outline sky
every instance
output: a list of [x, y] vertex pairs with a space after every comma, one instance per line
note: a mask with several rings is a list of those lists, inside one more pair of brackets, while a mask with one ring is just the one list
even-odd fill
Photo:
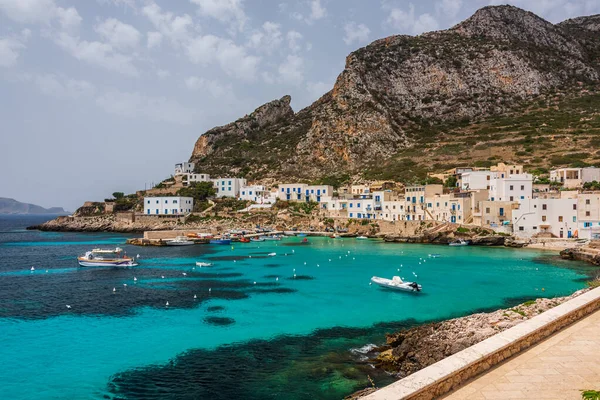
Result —
[[212, 127], [228, 123], [252, 111], [260, 105], [288, 94], [292, 96], [292, 106], [296, 111], [310, 104], [331, 89], [349, 53], [379, 38], [397, 34], [417, 35], [427, 31], [450, 28], [485, 5], [509, 3], [530, 10], [552, 22], [558, 22], [573, 16], [600, 14], [600, 0], [262, 0], [0, 0], [0, 196], [46, 206], [61, 206], [73, 211], [86, 200], [102, 201], [116, 191], [131, 193], [171, 176], [175, 162], [188, 161], [197, 137]]

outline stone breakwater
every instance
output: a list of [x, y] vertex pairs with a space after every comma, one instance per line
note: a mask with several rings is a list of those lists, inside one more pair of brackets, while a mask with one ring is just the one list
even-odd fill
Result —
[[[480, 342], [498, 333], [506, 330], [584, 293], [590, 289], [583, 289], [569, 296], [550, 299], [543, 298], [526, 302], [514, 307], [487, 313], [480, 313], [444, 321], [431, 323], [404, 330], [386, 335], [386, 344], [380, 347], [373, 348], [369, 354], [370, 358], [367, 362], [392, 374], [401, 379], [460, 351]], [[366, 388], [345, 398], [356, 399], [375, 391], [375, 388]]]

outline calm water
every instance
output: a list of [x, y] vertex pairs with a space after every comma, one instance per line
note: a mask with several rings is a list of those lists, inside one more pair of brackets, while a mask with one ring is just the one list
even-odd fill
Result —
[[[337, 399], [367, 385], [367, 373], [382, 385], [392, 380], [363, 363], [360, 347], [370, 343], [382, 344], [385, 332], [431, 320], [460, 316], [478, 310], [512, 305], [533, 297], [566, 295], [584, 286], [591, 268], [579, 263], [561, 261], [543, 252], [502, 249], [395, 244], [347, 239], [310, 238], [310, 245], [300, 245], [298, 237], [281, 241], [220, 246], [212, 245], [170, 248], [147, 248], [124, 246], [125, 236], [112, 234], [49, 233], [24, 231], [25, 226], [41, 222], [44, 217], [1, 217], [0, 222], [0, 357], [1, 398], [22, 399], [92, 398], [263, 399]], [[140, 254], [141, 266], [128, 270], [78, 269], [75, 256], [97, 246], [114, 247], [118, 245], [133, 255]], [[395, 274], [420, 282], [425, 290], [420, 296], [393, 292], [369, 285], [371, 275], [390, 277]], [[215, 263], [212, 267], [194, 268], [195, 260]], [[440, 258], [429, 258], [428, 253], [440, 253]]]

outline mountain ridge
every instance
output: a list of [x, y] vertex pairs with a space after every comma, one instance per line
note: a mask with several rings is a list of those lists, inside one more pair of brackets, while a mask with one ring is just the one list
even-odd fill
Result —
[[[488, 6], [479, 10], [464, 21], [447, 30], [425, 33], [419, 36], [397, 35], [379, 39], [349, 54], [333, 88], [311, 105], [295, 113], [282, 98], [261, 106], [253, 113], [231, 124], [209, 130], [198, 139], [190, 160], [196, 162], [198, 170], [213, 174], [243, 175], [250, 179], [289, 178], [312, 180], [335, 174], [359, 175], [371, 166], [389, 162], [402, 154], [407, 164], [414, 163], [406, 152], [412, 149], [416, 156], [448, 140], [449, 132], [489, 119], [503, 117], [538, 104], [540, 109], [558, 107], [563, 99], [596, 93], [600, 77], [600, 39], [596, 33], [600, 16], [580, 17], [553, 24], [532, 13], [513, 6]], [[509, 160], [519, 161], [517, 148]], [[422, 169], [415, 175], [421, 177], [428, 172]], [[440, 156], [438, 161], [451, 161]]]
[[33, 204], [20, 202], [12, 198], [8, 198], [0, 197], [0, 215], [13, 214], [66, 214], [67, 212], [61, 207], [54, 207], [46, 208]]

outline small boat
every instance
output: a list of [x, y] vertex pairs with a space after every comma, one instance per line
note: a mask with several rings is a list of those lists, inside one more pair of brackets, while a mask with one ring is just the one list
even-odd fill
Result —
[[265, 241], [264, 237], [255, 237], [250, 239], [253, 242], [263, 242]]
[[405, 282], [398, 276], [394, 276], [393, 279], [382, 278], [380, 277], [374, 276], [373, 276], [370, 281], [382, 287], [388, 288], [390, 289], [411, 292], [420, 292], [423, 287], [415, 282]]
[[211, 239], [209, 243], [212, 244], [227, 245], [231, 244], [231, 239], [226, 239], [223, 238], [219, 239]]
[[329, 238], [335, 239], [339, 237], [335, 234], [331, 234], [333, 235], [329, 235]]
[[437, 254], [429, 254], [428, 256], [432, 258], [438, 258], [442, 255], [435, 253]]
[[212, 263], [202, 262], [196, 262], [196, 266], [201, 267], [209, 267], [213, 265]]
[[369, 238], [368, 237], [364, 236], [358, 236], [356, 239], [364, 240]]
[[305, 236], [301, 242], [301, 244], [309, 244], [309, 242], [307, 238]]
[[175, 239], [167, 241], [166, 244], [169, 246], [184, 246], [193, 245], [196, 243], [187, 239], [183, 236], [177, 236]]
[[242, 243], [249, 243], [252, 241], [249, 238], [243, 237], [238, 240]]
[[304, 233], [298, 233], [296, 236], [301, 237], [303, 237], [308, 236]]
[[465, 246], [469, 245], [469, 242], [461, 239], [459, 239], [457, 240], [450, 243], [449, 242], [449, 246]]
[[133, 267], [139, 264], [132, 258], [125, 255], [121, 256], [123, 250], [118, 247], [114, 249], [94, 249], [85, 253], [85, 255], [78, 257], [78, 262], [80, 266], [85, 267]]
[[275, 256], [276, 256], [276, 253], [274, 252], [270, 253], [268, 253], [268, 256], [272, 256], [270, 257]]
[[279, 236], [261, 236], [260, 238], [264, 240], [262, 241], [280, 241], [281, 239], [281, 237]]

